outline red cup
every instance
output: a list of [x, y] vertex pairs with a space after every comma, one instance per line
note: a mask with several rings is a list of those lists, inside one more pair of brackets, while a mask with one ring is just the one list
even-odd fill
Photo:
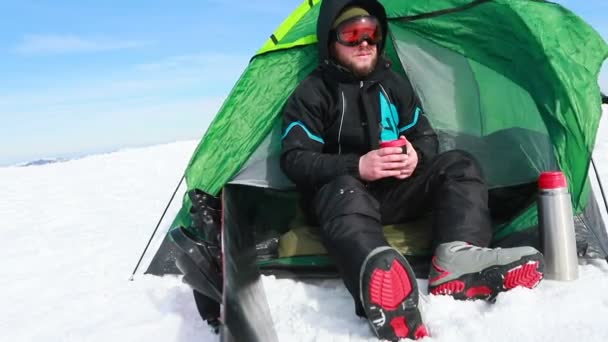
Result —
[[380, 147], [382, 148], [389, 147], [402, 147], [402, 149], [403, 153], [407, 153], [406, 147], [407, 143], [407, 141], [408, 140], [399, 138], [394, 140], [388, 141], [384, 141], [380, 143]]

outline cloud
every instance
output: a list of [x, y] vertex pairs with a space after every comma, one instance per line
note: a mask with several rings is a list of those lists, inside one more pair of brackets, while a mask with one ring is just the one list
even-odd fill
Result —
[[223, 70], [236, 68], [240, 70], [244, 69], [248, 62], [250, 57], [218, 53], [201, 53], [199, 54], [195, 54], [171, 56], [165, 58], [161, 60], [136, 65], [136, 69], [144, 71], [178, 70], [187, 70], [204, 68], [211, 70]]
[[[135, 104], [128, 106], [117, 106], [106, 110], [102, 109], [100, 111], [105, 115], [114, 118], [137, 118], [143, 120], [148, 120], [162, 118], [168, 121], [174, 120], [176, 118], [182, 118], [193, 116], [209, 119], [213, 118], [227, 97], [223, 95], [221, 96], [200, 96], [195, 98], [175, 101], [164, 101], [157, 103], [145, 105]], [[170, 127], [162, 125], [163, 129], [170, 129]]]
[[[34, 120], [28, 119], [10, 123], [11, 131], [0, 137], [0, 166], [31, 160], [50, 157], [69, 157], [88, 153], [114, 150], [120, 147], [148, 145], [187, 139], [200, 139], [227, 96], [200, 96], [195, 98], [179, 100], [164, 99], [156, 103], [117, 104], [100, 108], [76, 107], [65, 109], [79, 113], [67, 119], [58, 117], [51, 113], [45, 113]], [[31, 132], [39, 132], [32, 139]]]
[[42, 112], [61, 111], [68, 107], [81, 105], [93, 107], [106, 102], [119, 102], [140, 100], [147, 96], [158, 96], [159, 92], [175, 89], [187, 89], [193, 87], [198, 80], [194, 78], [184, 77], [171, 77], [171, 75], [160, 75], [156, 77], [142, 77], [138, 75], [128, 75], [123, 78], [106, 80], [98, 78], [83, 79], [78, 82], [65, 84], [59, 83], [53, 88], [35, 88], [8, 93], [0, 94], [0, 110], [18, 112], [23, 114], [41, 112], [41, 108], [45, 108]]
[[262, 2], [258, 1], [240, 1], [237, 8], [233, 1], [219, 0], [206, 0], [205, 2], [209, 5], [224, 7], [226, 9], [232, 12], [237, 11], [240, 13], [249, 14], [255, 14], [278, 15], [286, 18], [288, 15], [300, 5], [301, 1], [289, 0], [290, 1], [280, 0], [266, 0]]
[[122, 104], [131, 103], [140, 103], [179, 95], [190, 96], [194, 94], [206, 94], [212, 96], [228, 93], [250, 60], [244, 56], [215, 53], [210, 54], [200, 53], [198, 54], [169, 56], [156, 60], [139, 63], [109, 74], [119, 77], [106, 76], [96, 73], [81, 73], [80, 78], [54, 81], [50, 83], [39, 80], [40, 86], [23, 89], [14, 89], [0, 92], [0, 115], [10, 112], [25, 115], [33, 115], [37, 113], [58, 114], [76, 109], [88, 112], [92, 108], [110, 103]]
[[152, 43], [147, 41], [127, 40], [123, 40], [108, 38], [86, 38], [73, 35], [51, 35], [25, 35], [19, 45], [14, 48], [15, 52], [22, 54], [54, 54], [83, 53], [116, 50], [125, 49], [131, 49], [146, 46]]
[[215, 84], [220, 87], [224, 84], [228, 83], [232, 84], [237, 80], [239, 75], [244, 71], [250, 60], [251, 56], [221, 53], [200, 53], [194, 54], [168, 56], [162, 59], [138, 64], [134, 67], [136, 71], [151, 75], [171, 75], [175, 77], [203, 80], [208, 84]]

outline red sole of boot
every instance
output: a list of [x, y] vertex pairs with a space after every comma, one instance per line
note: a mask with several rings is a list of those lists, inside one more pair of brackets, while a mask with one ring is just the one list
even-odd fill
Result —
[[518, 286], [522, 286], [528, 288], [534, 288], [541, 280], [543, 275], [538, 271], [539, 263], [538, 261], [531, 261], [527, 263], [514, 268], [508, 271], [506, 275], [504, 280], [503, 285], [507, 290], [514, 288]]
[[403, 266], [398, 260], [394, 260], [389, 270], [375, 269], [370, 280], [370, 301], [384, 309], [392, 311], [396, 309], [412, 291], [412, 287], [411, 282], [407, 273]]
[[429, 335], [426, 328], [421, 322], [419, 311], [416, 306], [408, 307], [404, 304], [410, 297], [417, 288], [412, 282], [417, 280], [411, 278], [405, 267], [399, 260], [394, 259], [387, 270], [378, 267], [374, 269], [369, 280], [369, 307], [375, 307], [373, 310], [378, 313], [378, 321], [380, 325], [384, 325], [388, 323], [383, 329], [390, 327], [394, 336], [399, 339], [404, 338], [413, 338], [418, 339]]
[[450, 295], [457, 299], [463, 300], [474, 299], [494, 299], [499, 292], [507, 291], [519, 286], [527, 288], [534, 288], [541, 280], [543, 276], [542, 270], [544, 266], [541, 260], [521, 260], [519, 265], [512, 264], [503, 266], [496, 266], [476, 274], [468, 274], [464, 275], [459, 278], [431, 288], [429, 292], [434, 295]]

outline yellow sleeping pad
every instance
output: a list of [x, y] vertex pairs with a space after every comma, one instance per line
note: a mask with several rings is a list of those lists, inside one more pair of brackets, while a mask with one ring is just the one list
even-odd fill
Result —
[[[385, 236], [390, 244], [405, 255], [429, 255], [431, 252], [432, 230], [431, 231], [430, 216], [422, 219], [401, 224], [387, 225], [383, 227]], [[327, 254], [327, 251], [322, 243], [319, 233], [319, 227], [307, 225], [299, 220], [294, 220], [291, 225], [291, 229], [280, 237], [279, 242], [279, 258], [308, 255], [322, 255]]]

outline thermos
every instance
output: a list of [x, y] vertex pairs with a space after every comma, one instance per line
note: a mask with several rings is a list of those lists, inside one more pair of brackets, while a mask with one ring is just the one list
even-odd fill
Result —
[[538, 199], [538, 213], [539, 225], [545, 260], [545, 279], [560, 280], [574, 280], [578, 278], [578, 262], [571, 197], [569, 192], [565, 175], [559, 171], [542, 172], [538, 181], [539, 190]]

